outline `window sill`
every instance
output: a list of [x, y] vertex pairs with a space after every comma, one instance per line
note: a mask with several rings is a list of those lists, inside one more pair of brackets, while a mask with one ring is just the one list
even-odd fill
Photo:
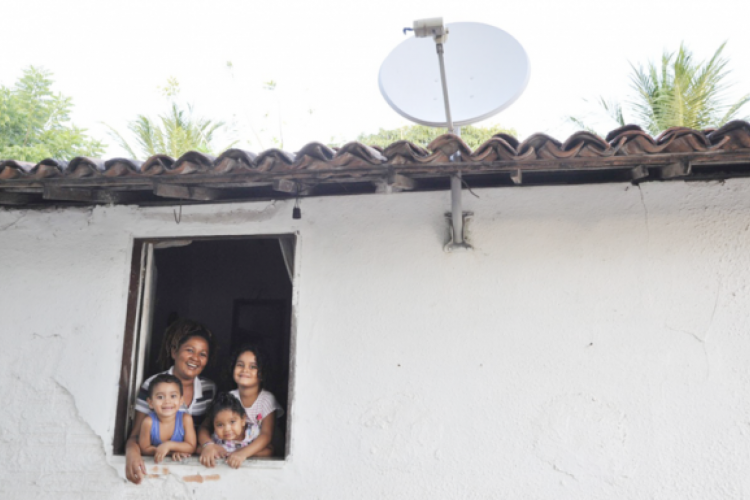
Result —
[[[208, 468], [200, 464], [198, 456], [193, 456], [178, 463], [168, 458], [159, 464], [155, 464], [152, 457], [143, 457], [147, 473], [147, 479], [157, 479], [172, 475], [176, 476], [187, 482], [204, 483], [218, 480], [224, 475], [234, 470], [261, 469], [282, 469], [287, 461], [281, 458], [252, 458], [245, 460], [239, 469], [231, 469], [223, 460], [219, 460], [214, 468]], [[109, 456], [107, 462], [114, 468], [122, 479], [126, 479], [125, 472], [125, 456]]]

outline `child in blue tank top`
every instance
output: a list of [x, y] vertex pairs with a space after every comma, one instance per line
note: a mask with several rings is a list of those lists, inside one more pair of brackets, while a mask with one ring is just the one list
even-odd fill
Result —
[[147, 400], [151, 413], [143, 420], [139, 435], [139, 444], [142, 455], [153, 455], [155, 464], [161, 462], [170, 452], [175, 460], [180, 460], [174, 456], [179, 453], [193, 454], [196, 447], [196, 435], [192, 416], [181, 410], [183, 391], [181, 381], [173, 375], [167, 374], [160, 374], [151, 381]]

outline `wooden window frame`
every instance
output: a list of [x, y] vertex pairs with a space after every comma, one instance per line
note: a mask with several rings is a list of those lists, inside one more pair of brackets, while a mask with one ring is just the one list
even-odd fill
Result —
[[296, 350], [296, 310], [295, 295], [298, 277], [297, 262], [299, 233], [278, 233], [280, 234], [209, 236], [193, 236], [187, 235], [151, 238], [134, 238], [132, 242], [132, 252], [127, 307], [117, 402], [116, 418], [112, 445], [113, 455], [124, 455], [127, 438], [128, 424], [134, 411], [131, 400], [135, 397], [142, 381], [133, 378], [134, 362], [138, 354], [139, 340], [135, 333], [140, 333], [142, 295], [146, 278], [146, 269], [144, 265], [144, 258], [150, 244], [182, 240], [203, 241], [221, 241], [243, 239], [276, 239], [291, 238], [294, 250], [294, 271], [292, 277], [292, 296], [290, 313], [290, 323], [288, 402], [286, 432], [286, 444], [283, 457], [279, 460], [285, 460], [290, 455], [292, 430], [291, 411], [294, 399], [294, 382]]

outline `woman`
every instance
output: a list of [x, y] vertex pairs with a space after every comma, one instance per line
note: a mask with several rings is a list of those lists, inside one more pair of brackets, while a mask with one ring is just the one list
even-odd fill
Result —
[[[200, 375], [208, 363], [213, 349], [213, 333], [203, 325], [191, 320], [178, 320], [171, 324], [166, 332], [159, 357], [162, 366], [172, 362], [174, 363], [170, 369], [161, 373], [169, 373], [179, 378], [183, 386], [183, 409], [192, 416], [197, 426], [211, 406], [216, 390], [215, 383]], [[145, 381], [140, 389], [136, 403], [136, 410], [131, 433], [126, 445], [126, 477], [130, 481], [138, 485], [147, 474], [138, 443], [138, 433], [143, 420], [150, 410], [146, 401], [149, 384], [156, 374]]]

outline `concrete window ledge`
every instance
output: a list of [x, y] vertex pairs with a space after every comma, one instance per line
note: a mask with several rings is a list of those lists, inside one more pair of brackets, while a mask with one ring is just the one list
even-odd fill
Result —
[[[200, 464], [198, 456], [194, 456], [178, 463], [168, 458], [159, 464], [155, 464], [152, 457], [143, 457], [149, 479], [157, 479], [172, 475], [176, 476], [187, 482], [204, 483], [218, 480], [227, 473], [253, 469], [280, 469], [284, 467], [286, 460], [279, 458], [246, 459], [239, 469], [232, 469], [221, 459], [214, 468], [207, 468]], [[126, 479], [125, 472], [125, 456], [110, 456], [107, 460], [110, 465], [116, 469], [118, 474], [122, 479]]]

